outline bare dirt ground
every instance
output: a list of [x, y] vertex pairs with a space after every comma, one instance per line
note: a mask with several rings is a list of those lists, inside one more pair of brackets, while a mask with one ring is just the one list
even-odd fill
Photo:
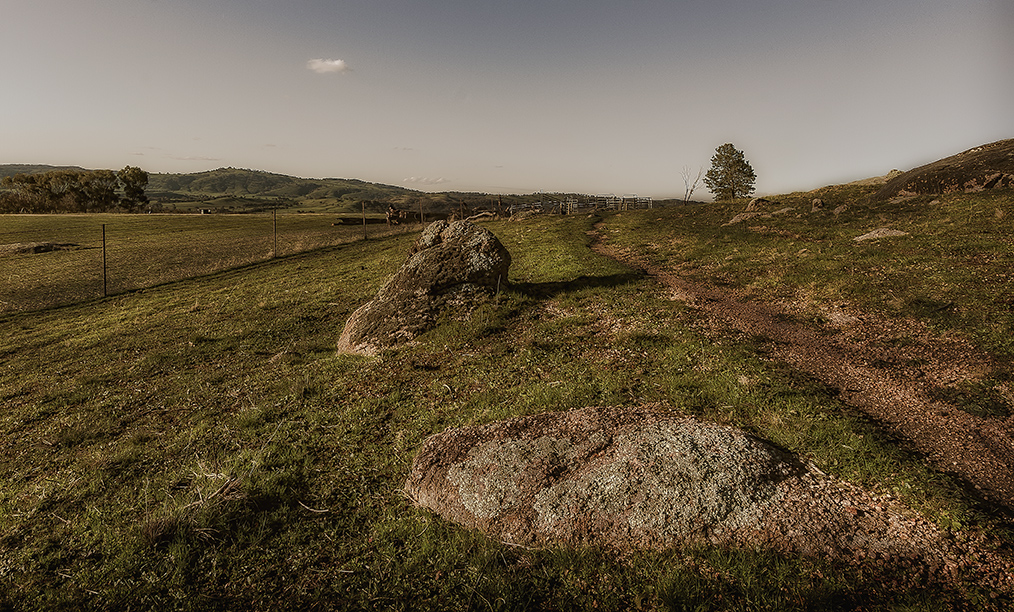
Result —
[[[802, 308], [792, 304], [751, 301], [734, 289], [686, 280], [673, 271], [650, 265], [635, 254], [597, 240], [592, 248], [657, 278], [672, 299], [686, 303], [702, 314], [702, 324], [718, 334], [734, 330], [767, 340], [771, 356], [839, 391], [841, 400], [862, 411], [938, 469], [954, 475], [1009, 516], [1014, 507], [1014, 418], [978, 417], [940, 399], [941, 391], [961, 381], [979, 379], [993, 369], [992, 359], [962, 339], [935, 334], [917, 321], [890, 321], [867, 313], [849, 312], [838, 308], [821, 313], [830, 324], [823, 325], [801, 319]], [[1009, 554], [979, 556], [978, 544], [940, 552], [946, 557], [975, 557], [993, 567], [979, 569], [1009, 589], [1014, 582]], [[1000, 389], [1009, 405], [1014, 402], [1010, 389]], [[911, 529], [908, 536], [922, 539]], [[932, 547], [936, 536], [925, 540]]]

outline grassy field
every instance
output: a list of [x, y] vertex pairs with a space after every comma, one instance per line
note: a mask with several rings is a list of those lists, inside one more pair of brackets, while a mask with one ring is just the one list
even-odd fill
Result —
[[[290, 254], [362, 239], [365, 232], [359, 219], [342, 220], [336, 215], [316, 214], [266, 214], [235, 215], [142, 215], [108, 214], [54, 215], [3, 215], [0, 227], [0, 277], [6, 285], [0, 292], [0, 312], [38, 309], [78, 302], [104, 296], [189, 278]], [[43, 253], [14, 253], [10, 246], [42, 242], [65, 245], [57, 250]], [[368, 237], [389, 234], [389, 227], [372, 219], [366, 230]], [[106, 253], [103, 261], [103, 227], [105, 227]]]
[[[879, 491], [892, 492], [941, 526], [981, 531], [1000, 545], [1011, 545], [1008, 519], [840, 402], [823, 387], [760, 355], [747, 338], [702, 336], [693, 311], [663, 295], [653, 280], [589, 250], [588, 232], [597, 221], [608, 238], [699, 278], [748, 288], [760, 298], [854, 305], [891, 316], [916, 315], [943, 330], [960, 331], [997, 356], [1010, 357], [1010, 309], [999, 306], [1009, 293], [1011, 196], [984, 195], [850, 210], [838, 216], [786, 216], [722, 228], [745, 203], [660, 209], [594, 217], [556, 217], [487, 225], [514, 254], [510, 288], [469, 322], [450, 322], [423, 336], [422, 343], [369, 358], [336, 355], [333, 347], [348, 315], [402, 264], [415, 235], [396, 235], [318, 249], [63, 308], [0, 315], [0, 445], [0, 605], [0, 609], [68, 609], [721, 610], [869, 610], [1008, 609], [1012, 596], [973, 582], [906, 591], [901, 568], [859, 569], [828, 561], [781, 557], [764, 551], [699, 549], [618, 554], [603, 550], [524, 549], [501, 544], [413, 508], [401, 491], [414, 453], [426, 436], [449, 427], [550, 410], [666, 401], [704, 419], [738, 425], [804, 456], [829, 473]], [[874, 244], [855, 244], [851, 238], [883, 224], [913, 233], [910, 238]], [[825, 201], [861, 202], [861, 190], [821, 193]], [[782, 200], [803, 205], [813, 194], [795, 194]], [[744, 376], [764, 383], [744, 388]]]
[[[731, 226], [722, 226], [746, 206], [746, 200], [727, 208], [702, 206], [686, 210], [675, 224], [646, 215], [628, 215], [612, 224], [617, 243], [649, 255], [654, 262], [677, 262], [681, 275], [713, 280], [747, 289], [760, 299], [789, 300], [813, 306], [847, 304], [893, 317], [915, 317], [941, 329], [958, 329], [984, 349], [1008, 360], [1014, 358], [1014, 246], [1014, 197], [1008, 192], [917, 197], [900, 202], [869, 206], [863, 202], [877, 187], [841, 186], [777, 197], [779, 204], [768, 209], [794, 207], [792, 213], [767, 219], [756, 218]], [[882, 226], [906, 232], [910, 235], [888, 240], [856, 242], [852, 239]], [[842, 204], [852, 206], [838, 215], [828, 212], [809, 214], [812, 198], [821, 197], [829, 211]]]

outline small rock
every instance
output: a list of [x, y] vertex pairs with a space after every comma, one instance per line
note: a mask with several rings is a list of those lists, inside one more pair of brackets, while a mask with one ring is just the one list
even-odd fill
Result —
[[724, 226], [733, 225], [749, 219], [763, 215], [763, 213], [759, 212], [745, 212], [735, 215], [730, 221], [723, 225], [726, 225]]
[[878, 228], [868, 233], [853, 239], [856, 242], [868, 240], [873, 240], [885, 238], [905, 236], [910, 235], [906, 232], [887, 228]]

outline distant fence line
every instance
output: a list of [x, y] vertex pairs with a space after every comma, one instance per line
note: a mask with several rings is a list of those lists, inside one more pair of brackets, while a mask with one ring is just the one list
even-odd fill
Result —
[[220, 215], [6, 215], [0, 233], [0, 313], [35, 310], [70, 304], [217, 272], [274, 258], [375, 237], [419, 230], [419, 225], [386, 226], [352, 221], [340, 222], [332, 214], [264, 214]]
[[634, 194], [619, 196], [611, 194], [602, 194], [594, 197], [581, 199], [570, 197], [562, 199], [551, 199], [535, 202], [512, 205], [509, 209], [510, 214], [529, 210], [557, 214], [575, 214], [583, 210], [590, 210], [621, 211], [654, 208], [653, 198], [647, 197], [640, 197]]
[[[85, 214], [3, 215], [0, 230], [0, 313], [37, 310], [80, 302], [226, 270], [274, 258], [375, 237], [418, 231], [422, 226], [416, 216], [392, 225], [391, 217], [361, 216], [347, 217], [320, 213], [178, 214]], [[513, 214], [521, 212], [572, 214], [585, 210], [627, 210], [653, 208], [651, 197], [603, 195], [590, 199], [560, 198], [503, 208], [501, 213]], [[424, 221], [432, 221], [447, 215], [425, 214]]]

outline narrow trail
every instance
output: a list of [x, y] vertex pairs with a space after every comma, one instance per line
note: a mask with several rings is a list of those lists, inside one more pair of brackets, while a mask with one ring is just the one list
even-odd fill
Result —
[[977, 417], [939, 399], [941, 390], [957, 382], [979, 378], [991, 372], [991, 359], [963, 340], [934, 334], [916, 321], [888, 321], [866, 314], [856, 316], [837, 311], [829, 313], [830, 327], [798, 321], [788, 305], [747, 301], [734, 290], [689, 281], [670, 271], [651, 265], [633, 253], [608, 245], [595, 230], [593, 250], [653, 276], [670, 292], [671, 297], [695, 308], [704, 316], [704, 323], [717, 331], [733, 329], [768, 340], [772, 356], [840, 391], [840, 399], [871, 417], [926, 457], [929, 462], [942, 471], [955, 474], [985, 498], [1014, 511], [1014, 418]]

